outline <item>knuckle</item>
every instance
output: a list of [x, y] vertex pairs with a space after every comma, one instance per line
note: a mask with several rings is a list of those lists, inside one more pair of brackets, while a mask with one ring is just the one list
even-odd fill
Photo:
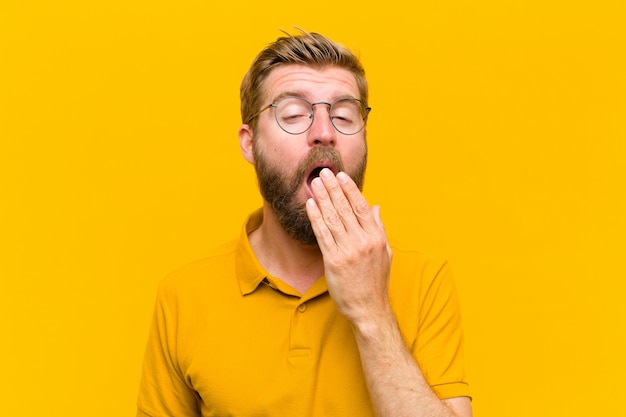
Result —
[[368, 202], [364, 199], [360, 199], [354, 203], [354, 211], [357, 215], [361, 217], [365, 216], [369, 213], [370, 209]]
[[340, 218], [336, 212], [331, 212], [333, 213], [329, 213], [324, 216], [324, 220], [327, 225], [330, 229], [337, 229], [342, 223], [340, 219]]
[[320, 239], [325, 240], [331, 239], [332, 238], [332, 234], [330, 230], [327, 228], [318, 228], [317, 231], [317, 235]]
[[351, 206], [348, 204], [341, 204], [337, 209], [340, 216], [345, 217], [349, 216], [353, 214], [353, 210]]
[[387, 240], [385, 236], [381, 234], [376, 234], [374, 238], [373, 237], [374, 246], [376, 250], [380, 250], [382, 249], [386, 250], [387, 246]]

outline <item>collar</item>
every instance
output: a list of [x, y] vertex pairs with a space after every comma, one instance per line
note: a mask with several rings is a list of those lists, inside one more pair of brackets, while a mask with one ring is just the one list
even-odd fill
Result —
[[240, 290], [243, 296], [253, 293], [258, 288], [260, 284], [264, 283], [277, 290], [287, 295], [305, 298], [314, 298], [328, 291], [325, 276], [318, 279], [309, 289], [306, 294], [303, 295], [279, 279], [270, 275], [268, 271], [260, 264], [253, 251], [249, 239], [249, 234], [261, 226], [263, 219], [263, 215], [262, 208], [255, 211], [248, 217], [241, 230], [240, 236], [235, 249], [236, 275]]
[[258, 261], [251, 247], [248, 236], [251, 232], [259, 228], [263, 220], [262, 209], [258, 209], [252, 213], [242, 227], [239, 240], [236, 249], [236, 274], [242, 296], [252, 293], [269, 274]]

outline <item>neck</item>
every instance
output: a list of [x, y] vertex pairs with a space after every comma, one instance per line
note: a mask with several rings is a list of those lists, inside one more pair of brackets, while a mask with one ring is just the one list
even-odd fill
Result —
[[271, 275], [280, 279], [303, 294], [323, 273], [324, 269], [322, 255], [317, 245], [306, 245], [290, 237], [278, 222], [271, 208], [266, 204], [263, 208], [263, 221], [260, 227], [252, 232], [249, 236], [251, 246], [257, 258], [261, 264]]

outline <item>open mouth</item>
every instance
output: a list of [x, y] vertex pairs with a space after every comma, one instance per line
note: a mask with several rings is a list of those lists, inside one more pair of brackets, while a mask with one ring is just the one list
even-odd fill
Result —
[[334, 166], [330, 165], [321, 164], [312, 168], [306, 178], [307, 193], [309, 194], [309, 197], [312, 197], [313, 195], [311, 188], [311, 184], [313, 180], [319, 176], [322, 169], [326, 168], [330, 169], [336, 176], [337, 172]]

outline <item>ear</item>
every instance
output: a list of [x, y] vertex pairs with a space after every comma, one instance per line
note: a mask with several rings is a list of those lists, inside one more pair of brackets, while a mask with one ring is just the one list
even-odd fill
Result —
[[253, 131], [251, 127], [247, 124], [243, 124], [239, 129], [238, 133], [240, 142], [240, 146], [241, 150], [243, 156], [249, 163], [254, 164], [253, 140]]

